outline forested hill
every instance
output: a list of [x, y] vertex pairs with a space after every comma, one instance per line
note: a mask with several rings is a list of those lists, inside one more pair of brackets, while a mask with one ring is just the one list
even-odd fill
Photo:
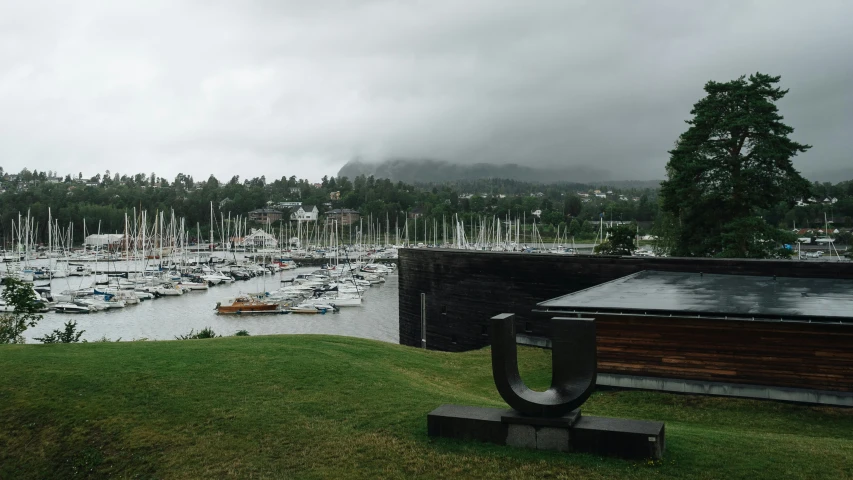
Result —
[[[405, 224], [407, 218], [432, 223], [455, 217], [469, 224], [483, 216], [512, 219], [537, 217], [544, 233], [558, 226], [572, 234], [593, 230], [603, 212], [608, 219], [651, 223], [658, 215], [657, 182], [544, 183], [505, 179], [460, 180], [438, 184], [396, 182], [364, 175], [331, 177], [315, 183], [292, 176], [268, 180], [264, 177], [245, 179], [236, 176], [221, 182], [212, 175], [201, 182], [181, 173], [171, 180], [152, 174], [123, 175], [108, 171], [85, 179], [80, 172], [75, 178], [25, 169], [16, 174], [4, 173], [0, 167], [0, 239], [10, 241], [13, 222], [19, 225], [19, 216], [31, 215], [39, 238], [45, 241], [48, 216], [65, 227], [72, 223], [75, 241], [82, 241], [84, 220], [89, 232], [114, 233], [124, 231], [126, 220], [146, 209], [150, 219], [158, 212], [185, 219], [187, 227], [207, 231], [213, 208], [213, 218], [218, 224], [225, 218], [247, 215], [252, 210], [266, 207], [279, 208], [289, 219], [289, 207], [299, 204], [317, 206], [321, 217], [332, 209], [344, 208], [357, 210], [363, 216], [392, 227]], [[853, 180], [834, 184], [812, 183], [810, 197], [781, 203], [761, 213], [769, 224], [785, 228], [822, 228], [829, 222], [842, 229], [853, 227]]]
[[585, 183], [608, 181], [613, 180], [613, 174], [607, 170], [588, 166], [533, 167], [515, 164], [491, 164], [485, 163], [467, 164], [458, 164], [432, 159], [391, 159], [378, 163], [369, 163], [356, 160], [350, 161], [340, 169], [338, 176], [354, 178], [360, 175], [371, 176], [409, 183], [441, 183], [449, 181], [484, 179], [512, 179], [523, 182], [544, 183], [566, 182]]

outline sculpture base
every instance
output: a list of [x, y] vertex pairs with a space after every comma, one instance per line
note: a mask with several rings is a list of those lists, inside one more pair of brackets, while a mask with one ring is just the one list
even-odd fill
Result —
[[579, 409], [563, 417], [550, 418], [526, 417], [513, 410], [455, 405], [442, 405], [428, 414], [427, 419], [429, 436], [466, 440], [473, 440], [501, 445], [567, 452], [575, 451], [631, 458], [660, 459], [665, 448], [664, 423], [612, 418], [581, 416]]

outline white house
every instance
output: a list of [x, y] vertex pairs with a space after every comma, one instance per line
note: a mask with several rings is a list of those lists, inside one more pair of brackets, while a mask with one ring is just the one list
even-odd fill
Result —
[[269, 248], [277, 248], [278, 242], [274, 236], [260, 229], [251, 229], [251, 233], [241, 239], [234, 239], [237, 244], [244, 247]]
[[317, 221], [318, 219], [319, 211], [316, 206], [312, 205], [301, 205], [291, 213], [291, 221]]
[[607, 198], [607, 194], [603, 193], [596, 193], [595, 196], [599, 198]]
[[532, 215], [536, 216], [537, 218], [541, 217], [542, 212], [541, 209], [537, 209], [537, 210], [532, 211]]
[[84, 241], [84, 245], [91, 246], [97, 246], [101, 247], [108, 246], [119, 246], [124, 238], [124, 234], [94, 234], [86, 237]]

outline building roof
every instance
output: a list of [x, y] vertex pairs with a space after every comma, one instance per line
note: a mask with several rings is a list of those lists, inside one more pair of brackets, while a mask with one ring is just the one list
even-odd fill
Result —
[[333, 209], [326, 212], [327, 215], [335, 215], [339, 214], [344, 215], [350, 214], [357, 215], [361, 214], [357, 211], [352, 209], [348, 209], [344, 208], [345, 209]]
[[693, 316], [733, 319], [821, 321], [853, 323], [853, 279], [775, 277], [652, 271], [642, 271], [610, 282], [540, 303], [539, 307], [547, 310], [591, 314], [595, 312], [606, 313], [680, 317]]
[[278, 209], [266, 208], [260, 208], [262, 209], [258, 209], [250, 211], [249, 213], [264, 214], [280, 214], [284, 213], [282, 211]]
[[119, 242], [123, 240], [125, 235], [121, 234], [93, 234], [87, 236], [84, 241], [84, 244], [89, 245], [106, 245]]

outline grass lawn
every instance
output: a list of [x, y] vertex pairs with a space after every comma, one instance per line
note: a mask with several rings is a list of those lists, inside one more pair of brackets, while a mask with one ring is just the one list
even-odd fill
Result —
[[[853, 409], [797, 406], [779, 403], [639, 392], [598, 391], [582, 408], [586, 414], [666, 421], [667, 449], [663, 462], [656, 464], [579, 454], [560, 454], [427, 438], [426, 414], [442, 403], [504, 407], [492, 383], [488, 349], [460, 354], [433, 352], [372, 341], [330, 336], [265, 336], [180, 341], [0, 346], [0, 479], [117, 477], [138, 478], [357, 478], [468, 477], [603, 478], [768, 478], [853, 478]], [[550, 351], [520, 348], [520, 366], [528, 384], [543, 388], [550, 379]]]

